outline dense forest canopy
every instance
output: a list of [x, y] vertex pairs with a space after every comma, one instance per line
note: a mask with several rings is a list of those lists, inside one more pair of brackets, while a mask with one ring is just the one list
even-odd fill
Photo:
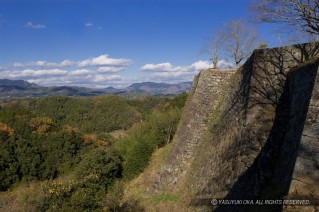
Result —
[[[143, 97], [136, 99], [128, 99], [114, 95], [88, 98], [80, 97], [53, 97], [23, 100], [15, 100], [0, 104], [0, 191], [4, 194], [13, 191], [22, 185], [42, 184], [36, 192], [42, 194], [34, 198], [29, 206], [33, 210], [38, 210], [42, 211], [58, 209], [65, 210], [101, 210], [102, 206], [109, 207], [102, 202], [115, 180], [130, 179], [140, 173], [145, 168], [152, 153], [156, 149], [170, 143], [173, 136], [186, 99], [187, 94], [182, 94], [174, 98], [152, 97]], [[126, 136], [118, 138], [113, 137], [111, 133], [118, 130], [125, 132]]]

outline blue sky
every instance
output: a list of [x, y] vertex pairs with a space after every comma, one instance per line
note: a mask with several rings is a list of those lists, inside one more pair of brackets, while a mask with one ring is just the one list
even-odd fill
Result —
[[[207, 68], [211, 65], [206, 55], [201, 54], [201, 51], [214, 29], [218, 28], [231, 19], [248, 18], [247, 6], [250, 0], [0, 0], [0, 78], [23, 79], [42, 85], [72, 85], [92, 87], [105, 87], [110, 86], [121, 87], [126, 86], [134, 82], [151, 81], [172, 83], [192, 80], [193, 76], [201, 69]], [[267, 26], [259, 26], [261, 36], [269, 38], [264, 41], [276, 46], [269, 41], [271, 29]]]

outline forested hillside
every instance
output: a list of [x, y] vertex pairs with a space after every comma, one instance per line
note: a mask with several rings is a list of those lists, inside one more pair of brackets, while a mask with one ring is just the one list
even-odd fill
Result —
[[[103, 209], [114, 209], [112, 198], [106, 194], [114, 188], [113, 184], [119, 185], [143, 171], [153, 151], [169, 143], [174, 135], [186, 98], [186, 93], [171, 99], [165, 98], [145, 97], [137, 99], [127, 99], [114, 95], [88, 98], [54, 97], [15, 101], [0, 104], [0, 208], [9, 211], [54, 211], [58, 210], [67, 211], [99, 211]], [[116, 136], [117, 131], [121, 131], [121, 136]]]

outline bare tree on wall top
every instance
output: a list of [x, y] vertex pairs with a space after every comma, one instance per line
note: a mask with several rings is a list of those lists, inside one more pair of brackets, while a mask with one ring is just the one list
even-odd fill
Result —
[[221, 55], [221, 53], [222, 45], [224, 41], [224, 37], [222, 36], [221, 35], [221, 31], [219, 30], [215, 30], [211, 36], [209, 37], [208, 42], [204, 47], [202, 51], [202, 53], [206, 54], [209, 58], [209, 60], [211, 60], [213, 66], [211, 67], [214, 69], [219, 69], [218, 65]]
[[221, 36], [224, 38], [223, 46], [226, 58], [231, 58], [235, 63], [237, 67], [248, 58], [253, 51], [258, 46], [257, 41], [258, 43], [258, 33], [253, 27], [241, 20], [231, 20], [226, 26]]
[[319, 35], [319, 0], [253, 0], [251, 6], [251, 10], [256, 20], [264, 22], [277, 23], [284, 23], [289, 25], [300, 30], [314, 34]]
[[217, 69], [221, 58], [227, 61], [226, 63], [229, 68], [233, 68], [231, 65], [235, 63], [237, 67], [243, 63], [250, 55], [254, 49], [258, 47], [258, 41], [259, 39], [257, 31], [250, 25], [241, 20], [232, 20], [224, 25], [224, 26], [215, 30], [213, 34], [210, 39], [209, 44], [205, 46], [204, 52], [208, 54], [209, 58], [213, 64], [213, 68]]

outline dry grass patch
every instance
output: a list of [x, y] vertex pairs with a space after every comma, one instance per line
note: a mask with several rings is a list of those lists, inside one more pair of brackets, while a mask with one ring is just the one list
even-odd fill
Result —
[[31, 212], [36, 211], [37, 200], [44, 194], [41, 189], [41, 186], [39, 186], [39, 183], [32, 183], [28, 185], [21, 185], [13, 190], [11, 191], [4, 192], [0, 192], [0, 211], [7, 212]]
[[160, 148], [154, 152], [146, 169], [136, 178], [126, 184], [125, 192], [123, 202], [129, 201], [132, 199], [136, 199], [143, 206], [147, 208], [151, 207], [164, 201], [172, 202], [176, 202], [180, 200], [180, 196], [173, 194], [153, 195], [151, 196], [147, 195], [147, 192], [156, 178], [158, 172], [161, 168], [164, 162], [172, 148], [173, 144], [171, 143], [164, 147]]
[[125, 130], [121, 129], [120, 130], [116, 130], [109, 133], [114, 139], [119, 139], [123, 138], [126, 134], [127, 132]]

